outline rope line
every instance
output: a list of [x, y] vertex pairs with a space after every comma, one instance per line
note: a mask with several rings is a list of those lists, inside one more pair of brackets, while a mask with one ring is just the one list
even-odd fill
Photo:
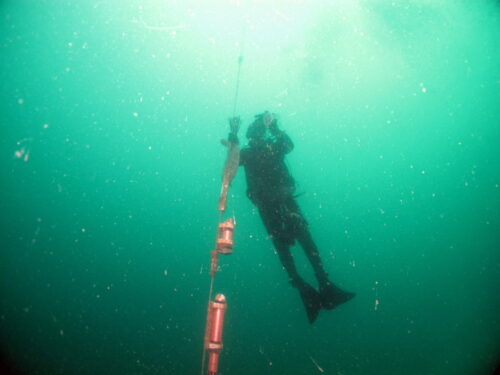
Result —
[[234, 99], [233, 104], [233, 118], [236, 114], [237, 105], [238, 101], [240, 84], [241, 68], [243, 61], [243, 56], [245, 40], [245, 30], [243, 27], [242, 32], [240, 48], [240, 54], [239, 54], [237, 62], [238, 62], [238, 66], [236, 84]]

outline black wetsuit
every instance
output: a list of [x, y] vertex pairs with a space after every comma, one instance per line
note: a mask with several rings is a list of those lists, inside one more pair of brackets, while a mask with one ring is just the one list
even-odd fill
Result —
[[240, 163], [245, 169], [247, 185], [247, 196], [259, 209], [260, 215], [269, 234], [274, 241], [289, 245], [293, 244], [297, 234], [297, 227], [302, 217], [294, 198], [295, 183], [285, 163], [284, 156], [294, 148], [291, 140], [284, 132], [276, 131], [274, 138], [263, 140], [260, 144], [242, 149], [240, 155]]
[[322, 279], [326, 280], [327, 276], [321, 263], [317, 248], [309, 232], [307, 223], [302, 214], [294, 196], [295, 192], [295, 182], [285, 163], [285, 155], [293, 150], [294, 145], [289, 136], [275, 127], [272, 131], [272, 137], [262, 140], [242, 149], [240, 153], [240, 163], [245, 169], [247, 185], [247, 194], [249, 198], [257, 207], [265, 227], [273, 242], [283, 265], [288, 273], [292, 283], [301, 281], [292, 258], [289, 247], [294, 244], [296, 240], [301, 244], [317, 276]]
[[[272, 136], [266, 139], [264, 128], [250, 128], [246, 135], [250, 140], [249, 146], [244, 148], [240, 152], [240, 163], [245, 169], [247, 184], [247, 194], [249, 198], [257, 207], [263, 222], [272, 240], [281, 262], [287, 272], [293, 286], [297, 288], [304, 304], [310, 323], [314, 322], [321, 308], [332, 309], [338, 305], [351, 299], [355, 294], [343, 291], [332, 283], [324, 269], [316, 245], [313, 240], [306, 222], [295, 199], [295, 183], [285, 163], [285, 155], [293, 150], [293, 144], [290, 138], [274, 124], [268, 128]], [[312, 266], [319, 285], [319, 292], [302, 279], [298, 273], [290, 249], [296, 240], [299, 243]], [[229, 141], [238, 143], [238, 136], [230, 132]]]

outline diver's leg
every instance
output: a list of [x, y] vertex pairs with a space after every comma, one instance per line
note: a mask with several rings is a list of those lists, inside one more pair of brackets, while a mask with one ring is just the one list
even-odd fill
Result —
[[322, 307], [326, 309], [332, 309], [339, 305], [348, 301], [356, 295], [354, 293], [346, 292], [337, 287], [333, 282], [329, 280], [327, 272], [325, 270], [320, 257], [318, 249], [309, 231], [307, 222], [303, 217], [295, 201], [290, 202], [290, 208], [293, 209], [296, 214], [294, 218], [296, 229], [297, 239], [309, 261], [313, 269], [318, 282]]
[[325, 283], [329, 282], [327, 274], [322, 263], [318, 249], [309, 231], [306, 223], [304, 223], [298, 234], [297, 239], [304, 251], [314, 271], [316, 277], [320, 286]]
[[295, 241], [296, 237], [296, 233], [293, 227], [290, 223], [287, 207], [283, 202], [279, 202], [279, 205], [275, 205], [275, 210], [270, 225], [274, 226], [274, 230], [269, 233], [273, 233], [272, 238], [273, 242], [281, 263], [288, 275], [291, 283], [298, 291], [303, 303], [308, 319], [311, 324], [315, 321], [322, 307], [321, 299], [318, 291], [305, 281], [302, 278], [298, 273], [291, 251], [291, 247]]
[[289, 246], [285, 244], [283, 244], [276, 240], [273, 240], [274, 245], [280, 261], [283, 267], [287, 273], [289, 277], [291, 284], [294, 285], [303, 281], [298, 272], [295, 265]]
[[286, 200], [287, 221], [286, 225], [287, 231], [290, 235], [297, 239], [304, 251], [312, 267], [320, 285], [323, 283], [328, 282], [328, 276], [324, 269], [317, 247], [313, 240], [308, 228], [308, 224], [303, 215], [297, 203], [293, 197]]
[[281, 218], [280, 206], [275, 202], [267, 202], [267, 204], [263, 204], [258, 206], [260, 216], [278, 254], [281, 263], [288, 275], [292, 284], [300, 282], [301, 279], [296, 269], [290, 249], [289, 243], [284, 238], [283, 233], [283, 221]]
[[306, 225], [300, 233], [298, 240], [301, 245], [313, 268], [318, 282], [322, 307], [326, 309], [332, 309], [339, 305], [348, 301], [353, 298], [356, 294], [344, 291], [338, 287], [331, 281], [329, 280], [328, 275], [324, 269], [316, 246]]
[[305, 281], [302, 278], [298, 273], [289, 247], [286, 243], [282, 243], [278, 240], [273, 240], [277, 252], [281, 263], [285, 269], [290, 279], [290, 283], [298, 290], [307, 314], [309, 322], [313, 323], [316, 319], [322, 306], [320, 295], [314, 288]]
[[315, 321], [321, 308], [321, 303], [319, 293], [311, 286], [302, 279], [298, 273], [289, 247], [294, 243], [294, 237], [289, 235], [286, 230], [285, 221], [283, 214], [282, 202], [267, 202], [267, 204], [258, 206], [260, 215], [268, 233], [269, 233], [282, 265], [285, 269], [290, 279], [291, 284], [298, 290], [305, 308], [310, 324]]

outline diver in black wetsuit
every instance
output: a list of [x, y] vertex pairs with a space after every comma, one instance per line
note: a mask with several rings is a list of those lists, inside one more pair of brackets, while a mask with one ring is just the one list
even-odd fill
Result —
[[[321, 261], [318, 250], [312, 238], [308, 228], [308, 224], [304, 218], [295, 200], [295, 186], [294, 179], [290, 174], [284, 160], [286, 154], [290, 152], [294, 147], [291, 139], [278, 127], [277, 118], [267, 111], [255, 117], [255, 121], [250, 125], [246, 134], [249, 141], [248, 146], [242, 149], [240, 153], [240, 165], [244, 166], [246, 175], [248, 197], [258, 209], [263, 222], [273, 242], [282, 264], [289, 276], [291, 284], [298, 289], [306, 310], [310, 324], [314, 322], [321, 308], [332, 309], [354, 297], [354, 293], [345, 292], [336, 286], [330, 281]], [[313, 269], [319, 284], [319, 292], [301, 278], [297, 271], [290, 249], [296, 241], [301, 245]], [[231, 118], [230, 127], [229, 141], [238, 143], [237, 133], [239, 129], [240, 122], [239, 118]]]

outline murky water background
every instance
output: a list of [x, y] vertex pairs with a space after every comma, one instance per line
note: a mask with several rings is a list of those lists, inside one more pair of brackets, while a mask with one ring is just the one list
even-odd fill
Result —
[[[229, 299], [220, 374], [490, 374], [500, 358], [500, 304], [498, 295], [500, 256], [500, 127], [500, 4], [496, 1], [407, 0], [357, 1], [82, 1], [5, 0], [0, 3], [1, 183], [0, 333], [3, 361], [22, 374], [199, 374], [209, 279], [207, 272], [217, 221], [217, 200], [225, 151], [218, 141], [228, 133], [226, 120], [232, 113], [238, 54], [244, 50], [238, 111], [247, 126], [253, 115], [267, 109], [280, 114], [281, 124], [296, 144], [287, 161], [303, 195], [299, 199], [330, 275], [339, 285], [358, 294], [354, 300], [334, 311], [322, 312], [314, 325], [309, 325], [297, 294], [288, 284], [258, 216], [246, 197], [243, 170], [230, 188], [229, 213], [237, 218], [235, 254], [223, 258], [215, 287]], [[295, 255], [305, 276], [312, 277], [299, 248]]]

